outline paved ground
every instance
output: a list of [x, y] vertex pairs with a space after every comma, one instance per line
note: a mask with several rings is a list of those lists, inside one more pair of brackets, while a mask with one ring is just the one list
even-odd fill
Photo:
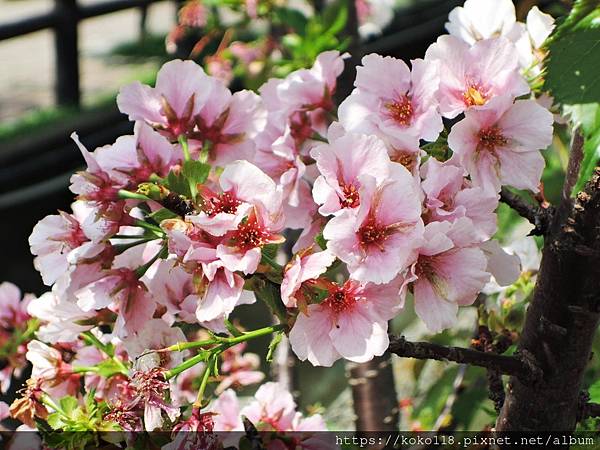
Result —
[[[54, 61], [53, 36], [51, 31], [42, 31], [21, 37], [0, 42], [0, 122], [14, 119], [28, 112], [53, 105]], [[95, 98], [115, 92], [119, 86], [136, 78], [136, 74], [153, 69], [154, 63], [126, 64], [119, 63], [113, 58], [106, 58], [107, 53], [118, 44], [135, 40], [139, 35], [139, 10], [128, 10], [84, 21], [79, 25], [80, 45], [80, 64], [83, 98], [84, 103], [88, 103]], [[53, 4], [53, 0], [0, 0], [0, 24], [49, 11]], [[166, 33], [174, 23], [175, 9], [172, 2], [162, 2], [150, 6], [148, 21], [148, 31], [156, 33]], [[92, 3], [100, 0], [79, 0], [83, 3]]]

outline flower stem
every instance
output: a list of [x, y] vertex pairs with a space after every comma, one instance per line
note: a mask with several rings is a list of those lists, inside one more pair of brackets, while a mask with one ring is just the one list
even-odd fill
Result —
[[126, 189], [120, 189], [118, 192], [118, 197], [122, 199], [130, 199], [147, 201], [151, 200], [150, 198], [142, 194], [125, 190]]
[[184, 160], [188, 162], [191, 158], [189, 151], [188, 141], [187, 140], [186, 136], [182, 135], [178, 136], [178, 141], [182, 147], [182, 148], [184, 155]]
[[84, 342], [97, 348], [106, 354], [107, 356], [112, 357], [114, 356], [114, 349], [109, 345], [105, 344], [98, 339], [92, 332], [87, 331], [80, 334]]
[[206, 389], [210, 375], [213, 370], [214, 365], [216, 364], [216, 354], [208, 362], [204, 370], [201, 381], [196, 400], [193, 405], [193, 407], [200, 408], [203, 406], [204, 393]]
[[182, 351], [187, 349], [207, 347], [213, 345], [218, 345], [210, 349], [205, 350], [175, 367], [165, 372], [165, 378], [168, 380], [176, 376], [182, 372], [190, 368], [203, 361], [210, 360], [211, 357], [215, 357], [230, 347], [243, 342], [259, 337], [268, 335], [285, 329], [285, 325], [278, 324], [244, 333], [240, 336], [225, 338], [217, 336], [211, 339], [207, 340], [192, 342], [180, 342], [164, 349], [163, 351]]

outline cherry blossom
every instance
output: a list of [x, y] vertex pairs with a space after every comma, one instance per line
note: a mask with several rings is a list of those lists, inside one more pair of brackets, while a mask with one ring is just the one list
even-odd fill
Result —
[[[20, 289], [14, 284], [7, 282], [2, 282], [0, 285], [0, 347], [6, 347], [10, 348], [15, 332], [24, 332], [27, 327], [28, 321], [31, 317], [28, 311], [28, 307], [36, 298], [31, 294], [22, 295]], [[6, 393], [11, 385], [12, 376], [20, 377], [26, 365], [25, 357], [27, 340], [18, 345], [13, 353], [8, 355], [1, 361], [5, 364], [0, 371], [0, 393]]]
[[440, 105], [440, 111], [444, 117], [453, 118], [466, 110], [473, 108], [477, 109], [485, 105], [493, 98], [500, 95], [514, 98], [529, 93], [529, 87], [519, 72], [518, 58], [514, 58], [516, 50], [514, 44], [507, 39], [502, 37], [480, 41], [471, 46], [455, 37], [448, 35], [443, 35], [433, 44], [426, 51], [425, 61], [436, 61], [440, 63], [439, 70], [445, 75], [440, 78], [440, 85], [438, 93], [438, 98]]
[[528, 189], [536, 193], [544, 165], [544, 160], [540, 152], [551, 144], [553, 131], [553, 115], [533, 100], [517, 100], [514, 104], [510, 97], [502, 96], [492, 100], [486, 109], [467, 111], [464, 119], [453, 127], [448, 138], [449, 145], [462, 165], [470, 175], [474, 184], [496, 192], [500, 190], [501, 185], [508, 185], [520, 189]]
[[511, 0], [466, 0], [463, 6], [456, 7], [450, 13], [448, 17], [448, 21], [445, 26], [450, 34], [459, 38], [469, 44], [473, 44], [478, 41], [499, 36], [505, 36], [518, 35], [519, 31], [516, 19], [515, 7]]
[[487, 191], [480, 187], [474, 187], [464, 176], [464, 168], [447, 163], [441, 163], [435, 159], [429, 159], [421, 168], [424, 179], [421, 185], [425, 194], [424, 207], [425, 205], [424, 219], [426, 223], [433, 221], [448, 221], [453, 222], [462, 217], [468, 217], [473, 222], [473, 232], [478, 240], [483, 241], [488, 239], [495, 233], [497, 226], [497, 218], [495, 212], [498, 205], [498, 197], [495, 193]]
[[325, 216], [338, 213], [345, 209], [353, 209], [359, 207], [361, 202], [360, 196], [361, 178], [366, 175], [372, 176], [379, 185], [387, 178], [390, 170], [390, 160], [385, 146], [382, 141], [373, 136], [348, 133], [334, 140], [329, 144], [320, 145], [311, 150], [311, 155], [315, 160], [321, 175], [315, 180], [313, 188], [313, 196], [316, 203], [320, 204], [319, 212]]
[[128, 115], [130, 120], [137, 121], [143, 121], [163, 132], [170, 138], [176, 140], [178, 136], [187, 134], [194, 130], [196, 116], [204, 105], [211, 93], [211, 89], [207, 89], [211, 84], [208, 77], [199, 65], [191, 61], [174, 60], [165, 64], [158, 73], [155, 88], [135, 82], [120, 89], [117, 101], [120, 111]]
[[437, 94], [440, 77], [437, 64], [420, 60], [411, 60], [412, 70], [401, 60], [391, 57], [385, 57], [375, 54], [370, 54], [363, 57], [362, 66], [358, 66], [354, 92], [339, 106], [339, 115], [340, 121], [348, 131], [375, 133], [409, 142], [418, 143], [419, 139], [435, 141], [443, 126], [438, 110]]
[[412, 253], [422, 235], [423, 225], [421, 218], [421, 195], [417, 184], [409, 172], [402, 165], [394, 164], [390, 171], [390, 177], [378, 187], [373, 178], [364, 177], [364, 184], [359, 190], [361, 202], [356, 211], [345, 211], [328, 222], [323, 231], [323, 236], [327, 241], [327, 247], [334, 255], [347, 264], [351, 277], [363, 282], [370, 281], [379, 284], [388, 283], [409, 265]]
[[398, 294], [400, 286], [398, 280], [382, 286], [375, 285], [371, 283], [362, 284], [354, 280], [348, 280], [342, 286], [332, 283], [328, 286], [326, 298], [319, 304], [309, 304], [305, 311], [299, 314], [289, 336], [291, 348], [300, 360], [307, 360], [314, 365], [330, 367], [337, 359], [342, 357], [351, 361], [364, 362], [383, 354], [388, 347], [387, 322], [397, 314], [403, 303]]
[[296, 405], [290, 392], [284, 389], [280, 384], [271, 382], [262, 385], [254, 395], [254, 401], [240, 410], [240, 414], [246, 417], [261, 430], [266, 431], [270, 430], [277, 431], [292, 431], [302, 428], [302, 423], [306, 420], [311, 420], [311, 431], [326, 431], [325, 423], [319, 415], [313, 415], [309, 419], [305, 419], [302, 414], [296, 411]]
[[310, 248], [308, 250], [302, 251], [294, 256], [292, 260], [286, 267], [284, 273], [284, 277], [281, 284], [281, 298], [286, 307], [291, 308], [296, 307], [298, 303], [298, 299], [304, 299], [303, 295], [301, 291], [303, 283], [308, 282], [317, 278], [334, 262], [335, 256], [328, 251], [316, 252], [314, 254]]
[[425, 228], [423, 247], [418, 250], [419, 255], [417, 260], [411, 268], [411, 275], [405, 280], [405, 284], [411, 282], [414, 296], [415, 311], [431, 332], [439, 332], [456, 324], [458, 307], [472, 304], [489, 279], [490, 274], [486, 272], [487, 260], [483, 251], [473, 244], [470, 232], [472, 224], [469, 219], [463, 218], [452, 224], [448, 222], [431, 222]]

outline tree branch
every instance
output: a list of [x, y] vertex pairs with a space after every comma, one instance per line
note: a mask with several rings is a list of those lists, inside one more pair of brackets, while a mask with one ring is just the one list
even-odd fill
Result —
[[600, 417], [600, 404], [591, 402], [584, 404], [582, 413], [582, 419], [589, 418]]
[[542, 373], [535, 361], [528, 353], [512, 356], [507, 356], [459, 347], [450, 347], [427, 342], [409, 342], [402, 336], [398, 337], [390, 336], [390, 343], [388, 351], [399, 356], [420, 359], [429, 359], [473, 365], [495, 370], [504, 375], [512, 375], [518, 378], [525, 384], [534, 383], [542, 377]]
[[573, 188], [576, 184], [579, 177], [581, 163], [583, 159], [583, 155], [584, 137], [579, 127], [573, 133], [571, 145], [571, 152], [563, 186], [563, 199], [568, 199], [571, 197]]
[[524, 200], [522, 197], [503, 187], [500, 194], [500, 200], [512, 208], [521, 216], [526, 219], [535, 226], [529, 235], [544, 235], [548, 233], [549, 228], [552, 218], [553, 210], [551, 207], [545, 208], [533, 205]]

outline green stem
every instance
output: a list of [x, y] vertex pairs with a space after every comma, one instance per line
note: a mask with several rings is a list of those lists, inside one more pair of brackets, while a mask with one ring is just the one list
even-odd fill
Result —
[[75, 374], [82, 373], [98, 373], [100, 370], [100, 368], [96, 366], [74, 366], [71, 368], [71, 372]]
[[86, 343], [95, 347], [104, 352], [107, 356], [112, 357], [114, 356], [114, 349], [109, 345], [105, 344], [98, 339], [91, 331], [87, 331], [80, 334], [81, 337]]
[[202, 352], [197, 355], [185, 361], [172, 369], [165, 371], [164, 375], [166, 380], [168, 380], [176, 376], [182, 372], [192, 367], [201, 362], [205, 361], [209, 356], [206, 352]]
[[182, 148], [184, 155], [184, 160], [188, 162], [191, 158], [189, 151], [189, 148], [186, 136], [182, 135], [178, 136], [178, 141], [182, 147]]
[[198, 159], [199, 159], [200, 162], [205, 163], [207, 162], [209, 158], [210, 152], [213, 146], [212, 142], [210, 140], [206, 140], [204, 143]]
[[65, 414], [61, 407], [47, 394], [43, 394], [40, 399], [43, 404], [53, 409], [57, 412], [64, 416], [65, 416]]
[[203, 401], [204, 393], [208, 384], [208, 381], [210, 377], [210, 373], [213, 371], [213, 367], [216, 362], [216, 356], [215, 356], [209, 360], [204, 370], [201, 381], [196, 400], [193, 406], [199, 408], [203, 407]]
[[134, 223], [134, 225], [148, 230], [154, 232], [159, 237], [161, 237], [165, 235], [165, 233], [160, 227], [138, 219]]
[[122, 199], [130, 199], [147, 201], [151, 200], [150, 198], [142, 194], [125, 190], [121, 188], [118, 192], [118, 197]]
[[222, 338], [217, 336], [212, 339], [194, 342], [181, 342], [164, 349], [167, 351], [181, 351], [192, 348], [205, 347], [211, 345], [220, 344], [215, 347], [202, 352], [177, 366], [165, 372], [165, 378], [168, 380], [201, 362], [209, 360], [212, 355], [218, 355], [230, 347], [243, 342], [259, 337], [265, 336], [286, 329], [284, 324], [278, 324], [245, 333], [240, 336], [227, 338]]

